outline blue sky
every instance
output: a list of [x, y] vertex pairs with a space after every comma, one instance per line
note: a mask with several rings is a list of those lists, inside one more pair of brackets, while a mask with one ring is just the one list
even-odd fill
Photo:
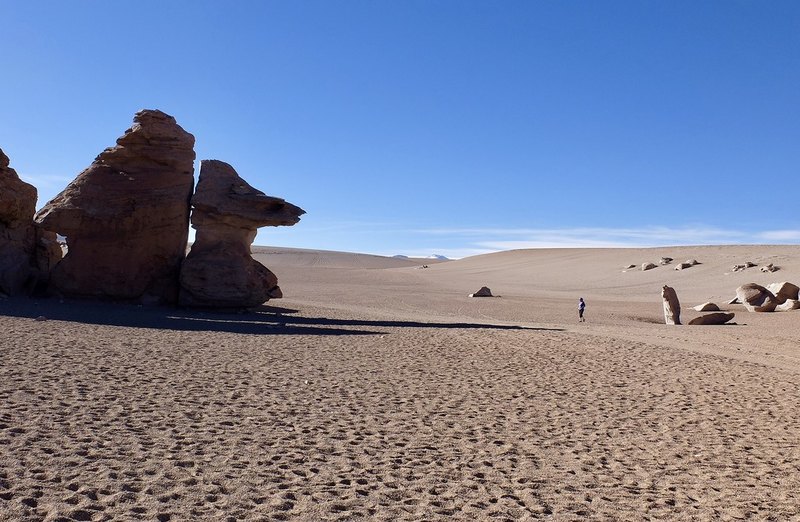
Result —
[[800, 148], [800, 1], [411, 1], [74, 1], [0, 1], [3, 36], [0, 46], [0, 144], [21, 176], [39, 187], [41, 207], [129, 126], [136, 110], [155, 107], [171, 114], [196, 138], [197, 158], [229, 161], [251, 185], [303, 207], [308, 213], [297, 226], [261, 229], [255, 244], [393, 254], [462, 256], [503, 249], [548, 246], [640, 246], [729, 243], [800, 243], [798, 212]]

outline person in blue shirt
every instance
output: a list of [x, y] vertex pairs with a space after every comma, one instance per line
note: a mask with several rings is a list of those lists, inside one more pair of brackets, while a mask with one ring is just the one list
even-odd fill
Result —
[[584, 312], [586, 305], [582, 297], [580, 298], [579, 299], [578, 307], [579, 315], [579, 322], [585, 322], [584, 313]]

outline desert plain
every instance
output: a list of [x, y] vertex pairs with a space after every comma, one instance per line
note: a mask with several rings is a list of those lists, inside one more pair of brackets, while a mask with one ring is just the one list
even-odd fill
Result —
[[[800, 246], [747, 245], [626, 249], [550, 249], [510, 251], [442, 262], [298, 249], [254, 247], [254, 257], [276, 273], [285, 297], [244, 314], [50, 299], [0, 298], [0, 521], [224, 520], [800, 520], [800, 311], [749, 314], [741, 305], [727, 303], [743, 283], [800, 282]], [[665, 283], [678, 291], [684, 322], [700, 314], [690, 307], [710, 300], [736, 315], [731, 326], [666, 326], [659, 292]], [[701, 264], [677, 272], [672, 264], [646, 271], [622, 268], [666, 257], [698, 260]], [[771, 274], [754, 267], [734, 273], [731, 266], [749, 261], [780, 268]], [[488, 286], [497, 298], [468, 298], [482, 286]], [[578, 323], [577, 298], [585, 298], [587, 322]]]

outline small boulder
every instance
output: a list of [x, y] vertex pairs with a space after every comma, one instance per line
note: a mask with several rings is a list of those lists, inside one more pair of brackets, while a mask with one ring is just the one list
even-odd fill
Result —
[[798, 295], [800, 292], [800, 287], [790, 282], [781, 282], [779, 283], [773, 283], [767, 286], [767, 289], [775, 295], [776, 299], [781, 303], [787, 300], [798, 300]]
[[709, 302], [707, 302], [693, 307], [693, 309], [700, 312], [711, 311], [720, 311], [720, 308], [715, 303]]
[[690, 259], [685, 262], [685, 263], [691, 265], [689, 266], [694, 266], [700, 264], [696, 259]]
[[760, 271], [766, 273], [771, 273], [777, 271], [779, 268], [775, 266], [771, 263], [767, 264], [767, 265], [760, 267]]
[[632, 269], [636, 268], [636, 265], [634, 264], [630, 264], [623, 268], [626, 270]]
[[666, 265], [672, 262], [673, 260], [673, 258], [667, 257], [662, 257], [660, 260], [660, 264], [662, 265]]
[[477, 292], [470, 294], [469, 293], [469, 297], [493, 297], [491, 291], [488, 287], [484, 286], [477, 291]]
[[644, 262], [641, 266], [641, 270], [644, 271], [650, 270], [656, 268], [657, 266], [656, 264], [649, 262], [645, 263]]
[[681, 263], [675, 266], [674, 270], [683, 270], [689, 268], [694, 265], [686, 262], [683, 263]]
[[741, 304], [741, 303], [738, 297], [734, 297], [727, 302], [727, 304], [731, 305], [734, 304]]
[[772, 312], [778, 303], [773, 294], [765, 288], [755, 283], [748, 283], [736, 289], [737, 297], [749, 312]]
[[722, 325], [727, 323], [734, 317], [735, 313], [717, 312], [697, 317], [691, 320], [688, 324], [691, 325]]
[[668, 325], [681, 325], [680, 318], [680, 304], [676, 293], [674, 289], [665, 285], [662, 288], [662, 296], [664, 312], [665, 322]]

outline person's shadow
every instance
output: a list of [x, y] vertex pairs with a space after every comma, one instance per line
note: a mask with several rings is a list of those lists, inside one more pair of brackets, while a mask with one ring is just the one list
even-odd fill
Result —
[[338, 319], [297, 315], [299, 310], [266, 305], [244, 312], [227, 312], [158, 306], [146, 306], [92, 301], [18, 298], [0, 299], [0, 315], [43, 320], [55, 320], [90, 324], [183, 331], [208, 331], [263, 335], [364, 335], [387, 334], [380, 328], [424, 328], [563, 331], [563, 329], [526, 327], [522, 326], [461, 322], [429, 322], [393, 320]]

